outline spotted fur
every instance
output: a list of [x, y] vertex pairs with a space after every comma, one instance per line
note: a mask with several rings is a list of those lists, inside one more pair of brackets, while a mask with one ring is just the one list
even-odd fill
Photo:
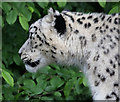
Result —
[[97, 13], [93, 13], [85, 14], [77, 12], [72, 12], [64, 11], [60, 13], [57, 10], [49, 9], [49, 12], [46, 16], [32, 24], [29, 29], [29, 38], [21, 48], [19, 51], [21, 58], [25, 64], [26, 68], [29, 72], [36, 72], [38, 69], [43, 67], [52, 63], [57, 63], [63, 65], [74, 65], [81, 68], [81, 69], [85, 74], [88, 79], [88, 82], [90, 86], [94, 100], [114, 100], [119, 101], [118, 89], [119, 89], [118, 73], [118, 69], [120, 66], [120, 55], [118, 51], [118, 43], [120, 40], [120, 28], [119, 30], [120, 24], [120, 14], [106, 15], [107, 14]]

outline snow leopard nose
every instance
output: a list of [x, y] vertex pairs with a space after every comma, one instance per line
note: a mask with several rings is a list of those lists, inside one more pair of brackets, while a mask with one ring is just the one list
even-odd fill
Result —
[[29, 38], [22, 46], [19, 50], [18, 53], [21, 58], [22, 53], [24, 53], [27, 49], [29, 41]]
[[22, 53], [18, 53], [21, 58]]
[[23, 49], [21, 47], [20, 50], [18, 52], [19, 56], [21, 57]]

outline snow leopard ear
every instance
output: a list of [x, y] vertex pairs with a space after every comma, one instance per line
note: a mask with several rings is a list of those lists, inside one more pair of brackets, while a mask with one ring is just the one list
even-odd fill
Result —
[[66, 31], [66, 23], [64, 18], [63, 17], [58, 11], [51, 8], [48, 10], [48, 14], [46, 18], [46, 22], [51, 24], [51, 26], [53, 26], [57, 31], [57, 33], [60, 33], [58, 34], [63, 35]]

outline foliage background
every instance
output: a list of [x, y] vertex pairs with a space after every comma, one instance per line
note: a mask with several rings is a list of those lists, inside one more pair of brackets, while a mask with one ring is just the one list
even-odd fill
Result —
[[5, 100], [90, 100], [92, 101], [91, 95], [87, 84], [87, 81], [82, 72], [78, 71], [78, 69], [74, 68], [69, 68], [56, 65], [53, 65], [47, 66], [39, 71], [38, 73], [30, 73], [25, 70], [24, 65], [20, 59], [18, 55], [18, 51], [21, 46], [25, 41], [27, 39], [29, 26], [30, 25], [41, 17], [42, 17], [47, 14], [47, 10], [51, 7], [60, 11], [65, 10], [82, 12], [86, 13], [93, 12], [101, 12], [109, 14], [119, 12], [120, 2], [116, 3], [111, 3], [105, 2], [101, 2], [101, 0], [97, 0], [100, 1], [95, 3], [93, 2], [78, 2], [71, 3], [64, 1], [66, 2], [15, 2], [11, 2], [7, 3], [7, 2], [0, 3], [0, 7], [2, 10], [2, 15], [0, 15], [0, 25], [2, 28], [2, 67], [2, 79], [3, 79], [2, 84], [2, 96], [0, 99]]

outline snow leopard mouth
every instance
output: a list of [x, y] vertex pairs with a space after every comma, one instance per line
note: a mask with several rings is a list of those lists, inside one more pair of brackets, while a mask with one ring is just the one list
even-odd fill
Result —
[[41, 60], [39, 60], [32, 62], [29, 60], [24, 62], [26, 63], [24, 64], [26, 64], [32, 67], [37, 67], [35, 66], [39, 65], [40, 61]]

